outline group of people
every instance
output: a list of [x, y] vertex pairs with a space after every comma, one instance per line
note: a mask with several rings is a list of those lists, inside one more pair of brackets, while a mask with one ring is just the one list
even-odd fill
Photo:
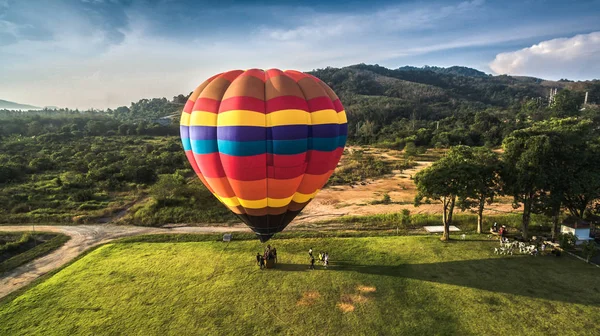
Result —
[[[321, 261], [326, 269], [329, 263], [329, 256], [328, 252], [324, 251], [326, 252], [320, 252], [318, 255], [318, 259], [320, 263]], [[310, 260], [310, 269], [315, 269], [314, 265], [315, 263], [315, 258], [313, 255], [313, 251], [311, 247], [308, 252]]]
[[498, 225], [495, 221], [492, 227], [492, 231], [493, 233], [497, 233], [501, 238], [505, 238], [507, 231], [506, 227], [507, 226], [503, 225], [499, 228], [498, 229]]
[[266, 267], [266, 261], [269, 260], [273, 260], [274, 263], [277, 263], [277, 252], [275, 247], [270, 247], [272, 246], [268, 245], [265, 250], [263, 254], [257, 253], [256, 258], [258, 266], [259, 264], [260, 269], [262, 269]]

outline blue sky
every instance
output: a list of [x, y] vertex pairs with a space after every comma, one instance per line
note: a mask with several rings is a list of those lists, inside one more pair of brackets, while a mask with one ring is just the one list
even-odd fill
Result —
[[0, 0], [0, 99], [43, 106], [48, 105], [82, 108], [103, 108], [127, 105], [142, 98], [167, 97], [189, 92], [206, 78], [221, 71], [254, 67], [292, 69], [307, 71], [328, 66], [340, 67], [358, 63], [377, 64], [391, 68], [407, 65], [468, 66], [493, 74], [527, 75], [556, 80], [562, 78], [581, 80], [600, 78], [600, 0], [580, 1], [544, 1], [540, 0], [498, 1], [469, 0], [463, 1], [262, 1], [258, 3], [228, 0], [212, 1], [140, 0]]

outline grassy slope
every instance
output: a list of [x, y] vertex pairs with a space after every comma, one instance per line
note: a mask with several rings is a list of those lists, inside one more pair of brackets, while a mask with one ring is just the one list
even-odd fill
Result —
[[[386, 334], [518, 334], [579, 335], [592, 334], [600, 308], [599, 272], [596, 268], [566, 257], [493, 256], [491, 249], [496, 243], [484, 241], [457, 241], [444, 244], [434, 237], [389, 237], [385, 238], [336, 238], [272, 240], [280, 255], [279, 269], [259, 271], [253, 262], [254, 255], [263, 245], [256, 241], [235, 241], [227, 245], [221, 242], [151, 243], [129, 243], [111, 244], [101, 247], [15, 299], [0, 306], [0, 334], [180, 334], [272, 335], [277, 334], [304, 335], [355, 334], [375, 335]], [[330, 251], [332, 264], [329, 270], [308, 271], [306, 252], [310, 248]], [[354, 311], [342, 312], [339, 303], [354, 306]], [[373, 292], [359, 291], [359, 286], [372, 287]]]

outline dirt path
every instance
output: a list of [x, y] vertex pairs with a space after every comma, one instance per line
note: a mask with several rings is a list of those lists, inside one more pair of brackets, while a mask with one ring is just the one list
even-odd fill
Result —
[[[68, 235], [72, 238], [57, 250], [47, 255], [32, 261], [10, 272], [0, 275], [0, 298], [30, 283], [41, 276], [67, 263], [89, 248], [123, 237], [144, 234], [175, 233], [204, 233], [251, 232], [248, 228], [242, 225], [227, 227], [223, 226], [197, 227], [156, 228], [129, 226], [118, 226], [106, 224], [100, 225], [58, 226], [35, 226], [35, 231], [55, 232]], [[0, 226], [0, 231], [32, 231], [32, 226]]]

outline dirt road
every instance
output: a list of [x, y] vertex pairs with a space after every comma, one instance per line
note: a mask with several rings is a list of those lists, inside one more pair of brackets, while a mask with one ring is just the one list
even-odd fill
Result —
[[[59, 226], [35, 226], [35, 231], [56, 232], [68, 235], [72, 238], [57, 250], [43, 257], [34, 260], [10, 272], [0, 275], [0, 298], [30, 283], [41, 276], [67, 263], [89, 248], [122, 237], [144, 234], [175, 233], [210, 233], [251, 232], [248, 228], [242, 225], [227, 227], [223, 226], [199, 227], [156, 228], [129, 226], [117, 226], [109, 224], [97, 225]], [[31, 231], [33, 226], [0, 226], [0, 231]]]

